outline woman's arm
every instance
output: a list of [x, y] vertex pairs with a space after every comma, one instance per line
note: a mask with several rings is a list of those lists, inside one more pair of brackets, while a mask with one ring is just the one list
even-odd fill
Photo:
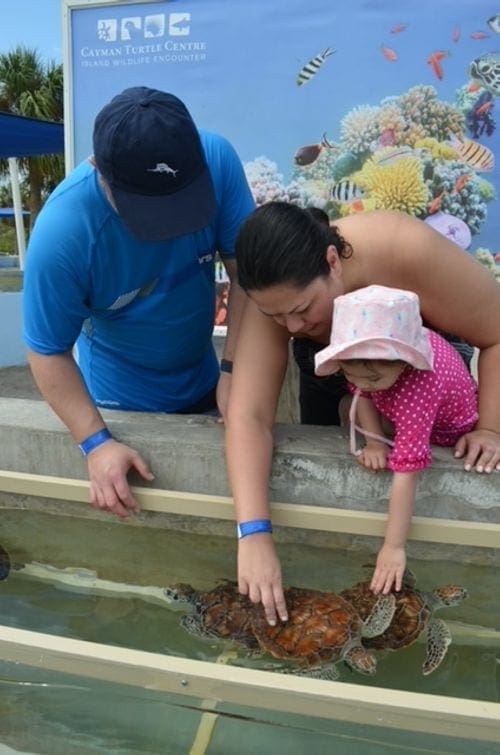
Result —
[[[236, 342], [242, 317], [247, 300], [247, 296], [238, 284], [237, 277], [237, 269], [236, 262], [233, 258], [221, 257], [230, 281], [228, 302], [227, 323], [227, 331], [224, 342], [223, 358], [233, 363]], [[227, 412], [227, 408], [232, 380], [231, 374], [222, 371], [220, 377], [217, 387], [217, 405], [223, 420]]]
[[[289, 334], [272, 320], [261, 314], [252, 301], [248, 301], [241, 324], [234, 360], [232, 383], [226, 419], [226, 454], [228, 474], [238, 523], [270, 518], [268, 491], [273, 449], [273, 426], [280, 392], [286, 370]], [[269, 622], [276, 622], [276, 612], [283, 621], [287, 618], [281, 579], [281, 570], [271, 533], [257, 533], [240, 539], [238, 551], [238, 579], [240, 592], [247, 594], [254, 603], [262, 602]]]
[[378, 555], [376, 567], [371, 582], [371, 588], [376, 594], [380, 592], [388, 594], [393, 586], [397, 592], [401, 589], [403, 576], [406, 565], [406, 542], [411, 523], [414, 504], [418, 472], [394, 472], [389, 503], [388, 518], [385, 535], [384, 543]]

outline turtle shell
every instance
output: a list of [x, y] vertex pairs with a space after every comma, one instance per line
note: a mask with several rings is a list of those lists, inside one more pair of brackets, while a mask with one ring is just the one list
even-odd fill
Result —
[[306, 589], [288, 587], [284, 591], [289, 617], [287, 622], [280, 622], [274, 627], [268, 624], [262, 606], [254, 607], [252, 621], [253, 630], [260, 646], [277, 658], [292, 661], [302, 661], [307, 667], [340, 659], [345, 648], [351, 647], [352, 641], [360, 637], [362, 622], [358, 614], [346, 600], [337, 594]]
[[194, 602], [197, 617], [200, 623], [200, 628], [209, 635], [230, 639], [240, 642], [250, 647], [258, 647], [251, 625], [252, 605], [247, 597], [240, 594], [236, 583], [228, 581], [220, 584], [212, 590], [205, 592], [198, 593]]
[[[368, 648], [397, 650], [411, 645], [426, 627], [431, 612], [422, 593], [414, 587], [403, 583], [402, 589], [398, 592], [394, 592], [396, 600], [396, 608], [393, 619], [389, 627], [381, 634], [375, 637], [363, 639], [363, 645]], [[361, 619], [365, 620], [372, 610], [378, 596], [373, 593], [370, 588], [370, 582], [366, 581], [358, 583], [351, 588], [345, 590], [340, 593], [359, 613]]]

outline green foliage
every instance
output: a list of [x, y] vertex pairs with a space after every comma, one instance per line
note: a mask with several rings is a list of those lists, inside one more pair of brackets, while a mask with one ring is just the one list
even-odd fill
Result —
[[[17, 115], [58, 122], [63, 121], [63, 74], [62, 65], [56, 65], [53, 61], [45, 64], [37, 51], [20, 45], [9, 52], [0, 54], [0, 109]], [[64, 161], [62, 155], [45, 155], [40, 157], [32, 157], [19, 160], [23, 198], [23, 205], [28, 207], [31, 213], [30, 223], [33, 223], [47, 195], [64, 176]], [[8, 170], [7, 161], [3, 160], [0, 163], [0, 176], [7, 176]], [[10, 205], [12, 201], [4, 203], [1, 201], [4, 207]]]
[[17, 250], [16, 237], [14, 221], [1, 220], [0, 223], [0, 255], [7, 255], [16, 254]]

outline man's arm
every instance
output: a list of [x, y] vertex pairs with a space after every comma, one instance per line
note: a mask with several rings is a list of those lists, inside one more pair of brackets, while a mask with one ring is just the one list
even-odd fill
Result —
[[[41, 355], [29, 350], [28, 357], [33, 376], [43, 397], [66, 426], [78, 444], [106, 427], [105, 422], [90, 396], [71, 352], [51, 355]], [[153, 476], [147, 464], [137, 452], [125, 445], [111, 439], [93, 449], [87, 456], [90, 485], [90, 501], [95, 508], [108, 509], [121, 518], [128, 516], [129, 512], [138, 510], [138, 505], [131, 493], [127, 480], [127, 472], [134, 467], [144, 479], [151, 480]]]

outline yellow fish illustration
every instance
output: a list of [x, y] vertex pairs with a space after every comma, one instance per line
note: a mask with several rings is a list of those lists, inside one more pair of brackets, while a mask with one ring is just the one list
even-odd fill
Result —
[[297, 85], [300, 86], [310, 81], [315, 75], [329, 56], [336, 52], [330, 48], [327, 48], [323, 53], [310, 60], [300, 71], [297, 77]]
[[488, 172], [493, 170], [495, 166], [495, 158], [493, 152], [487, 147], [477, 142], [467, 138], [460, 139], [454, 136], [450, 140], [452, 146], [460, 160], [479, 172]]

